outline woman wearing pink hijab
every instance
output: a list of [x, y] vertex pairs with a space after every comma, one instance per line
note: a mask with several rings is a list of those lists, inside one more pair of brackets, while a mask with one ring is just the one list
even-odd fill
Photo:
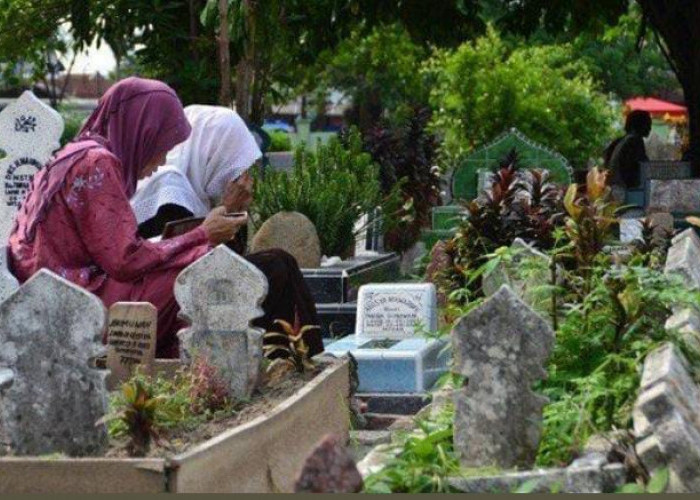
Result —
[[157, 356], [177, 357], [178, 307], [173, 294], [174, 281], [182, 269], [206, 253], [213, 245], [229, 241], [245, 221], [223, 217], [224, 207], [213, 209], [202, 226], [180, 237], [157, 243], [148, 242], [137, 235], [137, 224], [129, 203], [138, 180], [152, 174], [165, 160], [166, 153], [189, 136], [191, 130], [178, 97], [170, 87], [158, 81], [130, 78], [113, 86], [103, 97], [75, 140], [60, 151], [48, 165], [35, 176], [31, 189], [22, 203], [9, 242], [9, 266], [21, 283], [42, 268], [46, 268], [99, 296], [107, 307], [118, 301], [142, 301], [152, 303], [158, 310], [158, 331]]

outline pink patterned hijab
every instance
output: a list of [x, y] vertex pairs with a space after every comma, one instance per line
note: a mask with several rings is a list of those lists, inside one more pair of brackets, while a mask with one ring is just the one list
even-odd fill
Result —
[[110, 88], [100, 100], [97, 107], [88, 119], [75, 140], [60, 151], [52, 161], [35, 177], [31, 191], [25, 199], [21, 210], [27, 218], [27, 231], [25, 237], [33, 241], [36, 225], [42, 220], [54, 196], [63, 187], [70, 169], [81, 160], [89, 150], [102, 147], [107, 149], [120, 161], [125, 195], [129, 199], [135, 191], [140, 172], [150, 161], [187, 139], [191, 131], [181, 103], [174, 90], [162, 82], [132, 77], [121, 81]]

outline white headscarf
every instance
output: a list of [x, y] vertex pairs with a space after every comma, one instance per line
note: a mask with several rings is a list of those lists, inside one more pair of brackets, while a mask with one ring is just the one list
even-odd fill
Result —
[[198, 217], [204, 217], [211, 209], [215, 200], [221, 197], [227, 184], [244, 174], [262, 155], [253, 135], [249, 131], [245, 123], [235, 111], [223, 107], [199, 105], [185, 107], [185, 113], [192, 127], [192, 133], [187, 140], [174, 148], [167, 156], [166, 166], [159, 168], [155, 174], [139, 182], [136, 193], [130, 201], [139, 224], [155, 216], [159, 207], [168, 204], [174, 204], [184, 207]]

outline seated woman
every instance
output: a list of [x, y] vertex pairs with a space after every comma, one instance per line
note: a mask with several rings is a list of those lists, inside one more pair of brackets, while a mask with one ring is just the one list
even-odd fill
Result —
[[174, 298], [173, 285], [180, 271], [210, 250], [211, 246], [232, 240], [243, 221], [225, 217], [223, 206], [213, 210], [199, 228], [177, 238], [159, 243], [151, 243], [138, 236], [136, 220], [129, 204], [129, 198], [135, 191], [138, 179], [148, 176], [164, 162], [166, 153], [189, 136], [191, 129], [176, 93], [161, 82], [130, 77], [114, 85], [103, 97], [75, 140], [62, 149], [43, 170], [36, 175], [19, 211], [9, 242], [9, 268], [22, 283], [42, 268], [46, 268], [99, 296], [107, 307], [118, 301], [144, 301], [152, 303], [158, 310], [157, 356], [175, 358], [178, 354], [177, 332], [181, 326], [177, 320], [178, 305]]
[[[247, 211], [252, 199], [252, 179], [248, 170], [262, 156], [257, 144], [245, 124], [235, 111], [222, 107], [195, 105], [186, 108], [185, 113], [192, 127], [192, 133], [189, 139], [172, 150], [167, 157], [167, 165], [150, 177], [140, 182], [131, 201], [142, 237], [161, 235], [166, 223], [191, 216], [202, 217], [221, 200], [229, 212]], [[296, 261], [292, 256], [281, 250], [270, 250], [244, 256], [267, 276], [269, 287], [268, 294], [262, 306], [266, 315], [254, 321], [254, 325], [269, 331], [280, 331], [280, 327], [273, 322], [279, 318], [291, 324], [319, 325], [314, 301]], [[323, 345], [319, 329], [308, 331], [305, 338], [312, 356], [323, 351]]]

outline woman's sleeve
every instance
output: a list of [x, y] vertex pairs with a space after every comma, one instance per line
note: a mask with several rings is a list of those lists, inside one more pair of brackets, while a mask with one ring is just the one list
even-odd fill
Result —
[[79, 234], [93, 260], [111, 277], [119, 281], [130, 282], [142, 277], [146, 272], [188, 265], [209, 250], [208, 240], [204, 229], [200, 227], [182, 236], [157, 243], [148, 242], [137, 235], [137, 223], [123, 188], [117, 162], [109, 157], [103, 157], [93, 163], [84, 162], [74, 168], [64, 194], [65, 201], [73, 214]]

